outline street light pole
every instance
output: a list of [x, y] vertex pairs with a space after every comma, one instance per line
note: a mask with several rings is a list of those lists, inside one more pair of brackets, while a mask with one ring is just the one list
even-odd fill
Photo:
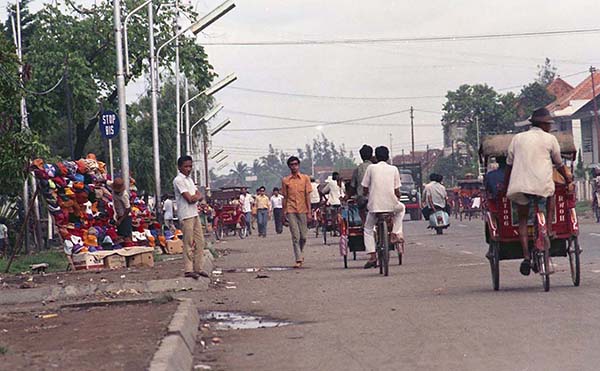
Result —
[[412, 158], [411, 160], [413, 164], [415, 161], [415, 155], [414, 132], [414, 110], [412, 106], [410, 108], [411, 132], [411, 139]]
[[128, 148], [128, 131], [127, 124], [125, 80], [123, 65], [122, 27], [121, 18], [121, 9], [120, 0], [113, 0], [114, 23], [116, 58], [116, 81], [118, 97], [118, 101], [120, 125], [120, 134], [119, 132], [121, 151], [121, 170], [122, 176], [127, 192], [129, 192], [130, 186], [130, 182]]
[[[175, 39], [175, 72], [176, 92], [175, 97], [176, 103], [176, 107], [180, 107], [180, 88], [179, 51], [179, 38], [177, 37]], [[176, 154], [178, 160], [181, 155], [181, 117], [178, 109], [177, 108], [176, 117], [176, 126], [177, 130], [176, 143]], [[175, 32], [176, 36], [179, 34], [179, 1], [177, 0], [175, 1], [176, 9]]]
[[160, 205], [161, 189], [160, 159], [158, 117], [158, 106], [157, 97], [158, 93], [157, 78], [157, 69], [155, 56], [153, 12], [153, 6], [151, 2], [148, 5], [149, 39], [150, 66], [151, 88], [152, 125], [153, 155], [153, 163], [155, 182], [155, 212], [159, 221], [162, 214], [162, 209], [158, 206]]

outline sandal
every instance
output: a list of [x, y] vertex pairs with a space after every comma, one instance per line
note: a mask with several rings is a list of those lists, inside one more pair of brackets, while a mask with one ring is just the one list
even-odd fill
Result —
[[293, 268], [297, 269], [302, 268], [303, 262], [301, 261], [297, 261], [293, 267]]
[[530, 273], [531, 269], [531, 265], [530, 260], [526, 259], [524, 259], [521, 264], [520, 267], [520, 273], [525, 276], [528, 276]]

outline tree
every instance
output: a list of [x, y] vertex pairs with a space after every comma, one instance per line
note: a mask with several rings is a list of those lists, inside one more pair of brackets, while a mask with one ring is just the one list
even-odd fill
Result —
[[551, 84], [554, 80], [556, 76], [557, 68], [553, 66], [549, 58], [546, 57], [543, 65], [538, 65], [538, 72], [536, 82], [545, 87]]
[[[151, 97], [149, 92], [128, 108], [128, 119], [130, 144], [129, 149], [130, 167], [133, 175], [136, 180], [138, 189], [153, 193], [155, 186], [152, 129]], [[176, 90], [173, 77], [169, 77], [163, 83], [158, 102], [159, 141], [160, 155], [161, 189], [165, 191], [172, 189], [172, 180], [177, 175], [176, 140], [177, 134], [175, 120], [176, 115], [175, 94]], [[190, 120], [193, 124], [202, 117], [212, 103], [212, 99], [199, 97], [190, 103]], [[196, 140], [204, 131], [196, 129], [193, 134]], [[197, 90], [192, 90], [191, 94], [196, 94]]]
[[492, 88], [485, 84], [479, 84], [475, 85], [462, 85], [455, 91], [449, 91], [446, 96], [447, 100], [443, 107], [444, 114], [442, 120], [446, 131], [449, 126], [456, 125], [466, 128], [466, 140], [472, 151], [476, 151], [477, 143], [477, 123], [479, 126], [480, 137], [487, 134], [495, 134], [509, 132], [513, 130], [516, 116], [516, 100], [514, 94], [510, 93], [506, 95], [499, 94]]
[[249, 172], [249, 168], [247, 164], [240, 161], [241, 162], [235, 162], [234, 164], [234, 168], [230, 170], [230, 174], [235, 180], [239, 182], [239, 184], [245, 184], [246, 182], [246, 176], [247, 176]]
[[[28, 95], [28, 107], [30, 111], [30, 125], [33, 130], [39, 132], [45, 143], [50, 145], [52, 152], [64, 157], [73, 155], [77, 158], [89, 151], [99, 152], [102, 159], [107, 157], [96, 128], [100, 111], [107, 109], [117, 110], [117, 94], [115, 82], [113, 15], [112, 2], [105, 0], [88, 8], [80, 7], [70, 0], [47, 3], [33, 18], [32, 25], [33, 32], [24, 59], [32, 67], [33, 75], [27, 87], [29, 91], [41, 91], [61, 80], [60, 87], [45, 95]], [[209, 86], [214, 74], [202, 47], [195, 44], [193, 38], [184, 36], [180, 38], [182, 69], [198, 91]], [[148, 46], [147, 17], [141, 12], [132, 17], [129, 29], [130, 76], [126, 76], [128, 81], [139, 79], [148, 68]], [[160, 45], [173, 35], [172, 26], [174, 15], [174, 7], [161, 7], [160, 13], [156, 3], [155, 11], [156, 45]], [[161, 55], [161, 66], [171, 66], [174, 54], [170, 44]], [[123, 11], [132, 9], [140, 3], [135, 0], [123, 0]], [[187, 12], [196, 15], [191, 8], [182, 7]]]

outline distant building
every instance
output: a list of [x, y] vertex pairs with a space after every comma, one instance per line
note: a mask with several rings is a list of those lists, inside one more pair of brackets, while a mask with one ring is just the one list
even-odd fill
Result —
[[[599, 97], [600, 93], [600, 72], [594, 72], [593, 78], [591, 74], [579, 84], [573, 88], [561, 79], [557, 79], [548, 87], [555, 89], [556, 93], [552, 92], [557, 96], [556, 100], [547, 106], [547, 108], [555, 118], [556, 123], [553, 129], [572, 133], [575, 141], [576, 147], [581, 150], [583, 162], [587, 166], [593, 163], [600, 163], [600, 153], [598, 144], [599, 128], [594, 123], [594, 99], [600, 107]], [[592, 78], [594, 83], [592, 87]]]
[[433, 169], [439, 158], [443, 156], [443, 150], [439, 149], [430, 149], [425, 151], [414, 151], [414, 162], [412, 154], [397, 155], [393, 157], [392, 161], [394, 165], [399, 165], [405, 163], [421, 163], [422, 173], [425, 174], [429, 174]]

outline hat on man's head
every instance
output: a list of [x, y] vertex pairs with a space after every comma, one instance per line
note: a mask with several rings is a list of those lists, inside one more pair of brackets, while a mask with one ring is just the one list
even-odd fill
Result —
[[555, 123], [549, 111], [545, 108], [539, 108], [534, 111], [530, 119], [528, 120], [532, 123], [544, 123], [553, 124]]

